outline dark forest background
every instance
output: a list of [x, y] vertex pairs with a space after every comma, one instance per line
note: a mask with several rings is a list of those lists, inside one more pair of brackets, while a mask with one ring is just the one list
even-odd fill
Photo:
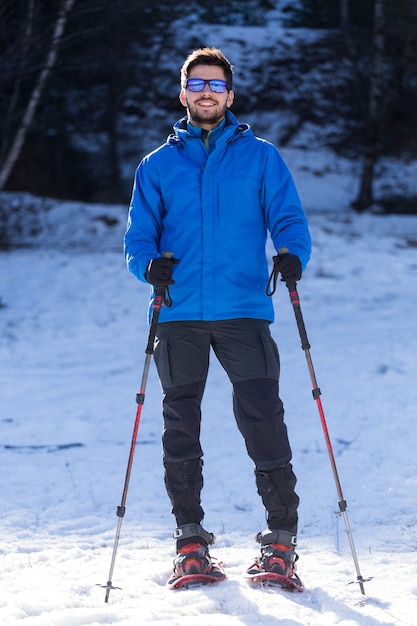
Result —
[[[289, 145], [307, 124], [312, 130], [310, 150], [316, 141], [331, 148], [335, 154], [363, 162], [358, 195], [351, 208], [358, 211], [368, 210], [373, 205], [373, 180], [378, 159], [389, 156], [401, 163], [416, 159], [417, 126], [417, 0], [307, 0], [296, 2], [264, 0], [192, 0], [188, 2], [128, 0], [0, 0], [0, 191], [26, 191], [37, 195], [94, 202], [121, 203], [129, 199], [134, 168], [145, 153], [162, 143], [174, 123], [184, 112], [178, 100], [179, 70], [186, 55], [200, 45], [218, 45], [235, 62], [223, 40], [216, 42], [213, 26], [239, 27], [235, 35], [230, 27], [230, 50], [243, 50], [236, 73], [234, 114], [243, 121], [250, 115], [255, 132], [262, 118], [277, 116], [288, 121], [266, 137], [279, 147]], [[378, 200], [386, 211], [417, 213], [417, 199], [412, 183], [408, 189]], [[256, 47], [245, 41], [245, 28], [267, 28], [279, 15], [279, 27]], [[59, 18], [63, 27], [61, 34], [56, 32]], [[288, 36], [280, 37], [281, 28]]]

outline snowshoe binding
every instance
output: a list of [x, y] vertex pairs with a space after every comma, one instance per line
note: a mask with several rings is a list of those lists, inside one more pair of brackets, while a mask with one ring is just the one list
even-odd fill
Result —
[[174, 536], [177, 540], [177, 554], [174, 560], [174, 570], [166, 585], [171, 589], [179, 589], [184, 588], [188, 589], [223, 581], [226, 576], [221, 563], [209, 555], [208, 544], [213, 544], [215, 539], [213, 534], [206, 531], [198, 524], [188, 524], [176, 529]]
[[296, 537], [285, 531], [274, 531], [269, 530], [257, 534], [257, 540], [261, 545], [261, 553], [260, 557], [256, 558], [247, 570], [244, 577], [251, 582], [263, 585], [278, 586], [285, 590], [302, 592], [304, 588], [301, 580], [295, 571], [295, 563], [299, 559], [293, 548], [296, 544]]

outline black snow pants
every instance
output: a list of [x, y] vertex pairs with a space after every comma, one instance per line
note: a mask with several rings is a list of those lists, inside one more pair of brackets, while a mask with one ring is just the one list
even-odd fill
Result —
[[200, 442], [201, 405], [209, 367], [209, 354], [212, 349], [228, 376], [233, 386], [233, 410], [238, 427], [244, 438], [248, 454], [254, 462], [257, 488], [267, 512], [267, 522], [270, 529], [287, 531], [296, 536], [298, 519], [297, 510], [299, 501], [295, 491], [296, 479], [291, 466], [291, 450], [285, 425], [283, 404], [279, 396], [279, 379], [280, 367], [278, 349], [270, 333], [269, 322], [262, 320], [245, 318], [212, 322], [191, 321], [159, 323], [157, 331], [155, 360], [163, 391], [163, 449], [166, 486], [178, 527], [190, 523], [200, 523], [205, 515], [201, 505], [203, 454]]

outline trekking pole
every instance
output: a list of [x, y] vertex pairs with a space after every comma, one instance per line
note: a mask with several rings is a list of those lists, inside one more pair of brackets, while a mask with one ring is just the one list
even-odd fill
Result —
[[[371, 579], [364, 580], [360, 572], [359, 564], [353, 540], [347, 512], [347, 502], [344, 498], [340, 481], [327, 425], [321, 400], [321, 391], [318, 386], [310, 353], [310, 347], [304, 322], [300, 304], [300, 300], [295, 281], [286, 283], [293, 308], [301, 341], [301, 346], [305, 353], [306, 358], [311, 380], [313, 398], [316, 402], [318, 409], [326, 443], [328, 453], [339, 499], [339, 510], [344, 519], [347, 533], [357, 576], [357, 580], [362, 594], [365, 595], [364, 583]], [[288, 253], [288, 248], [280, 248], [277, 253], [282, 255]], [[275, 276], [274, 288], [276, 283], [276, 278]], [[268, 284], [270, 286], [271, 278]]]
[[[140, 388], [140, 390], [136, 395], [137, 408], [126, 472], [121, 502], [116, 511], [118, 520], [108, 580], [106, 585], [99, 585], [106, 589], [105, 602], [108, 602], [111, 589], [121, 589], [112, 585], [112, 580], [113, 574], [123, 518], [125, 514], [127, 494], [133, 461], [142, 409], [145, 399], [145, 392], [151, 359], [154, 352], [154, 345], [158, 321], [161, 308], [164, 303], [165, 288], [156, 287], [152, 310], [152, 314], [148, 338], [147, 346], [145, 350], [146, 355]], [[162, 256], [172, 257], [172, 253], [168, 252], [164, 252]]]

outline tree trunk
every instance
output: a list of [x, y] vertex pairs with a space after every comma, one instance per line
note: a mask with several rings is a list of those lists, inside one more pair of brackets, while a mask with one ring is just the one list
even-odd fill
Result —
[[356, 60], [357, 56], [357, 52], [354, 44], [351, 32], [350, 19], [350, 0], [340, 0], [340, 26], [346, 45], [349, 57], [352, 61]]
[[4, 154], [6, 153], [9, 140], [9, 133], [8, 131], [11, 127], [11, 119], [17, 105], [21, 88], [23, 72], [27, 63], [30, 52], [34, 17], [34, 4], [35, 0], [29, 0], [25, 14], [25, 22], [21, 39], [21, 50], [19, 66], [16, 73], [13, 91], [9, 102], [4, 125], [5, 130], [3, 139], [0, 150], [0, 164], [3, 160]]
[[367, 122], [367, 126], [365, 135], [364, 158], [358, 197], [353, 204], [353, 208], [359, 212], [364, 211], [373, 204], [373, 183], [375, 166], [378, 155], [382, 121], [384, 116], [383, 81], [383, 64], [385, 44], [385, 13], [384, 0], [375, 0], [374, 9], [373, 61], [370, 80]]
[[0, 172], [0, 190], [4, 189], [4, 187], [19, 156], [26, 137], [27, 132], [32, 122], [36, 109], [41, 97], [45, 84], [57, 58], [59, 46], [62, 38], [68, 16], [73, 6], [75, 0], [63, 0], [56, 23], [49, 51], [43, 68], [33, 90], [20, 125]]

